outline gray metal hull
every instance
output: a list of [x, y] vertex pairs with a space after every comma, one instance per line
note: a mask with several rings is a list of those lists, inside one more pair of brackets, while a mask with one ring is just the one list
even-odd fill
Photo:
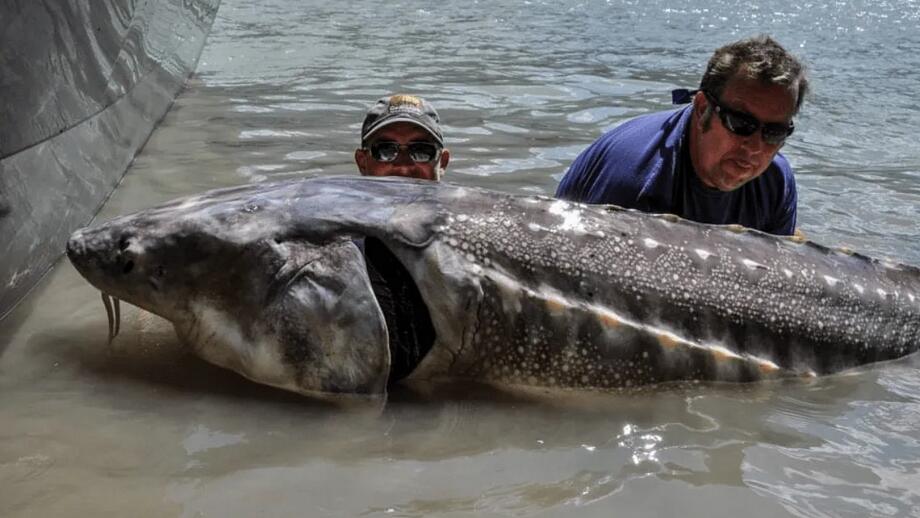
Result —
[[219, 0], [162, 0], [138, 3], [131, 0], [15, 0], [0, 7], [0, 127], [0, 239], [5, 247], [0, 257], [0, 319], [31, 289], [60, 255], [71, 231], [87, 223], [106, 199], [194, 69], [217, 10]]

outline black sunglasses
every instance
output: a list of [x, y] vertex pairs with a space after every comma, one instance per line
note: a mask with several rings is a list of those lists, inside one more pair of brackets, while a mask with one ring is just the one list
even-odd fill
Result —
[[405, 145], [400, 144], [392, 141], [380, 141], [371, 144], [369, 148], [372, 156], [376, 161], [383, 162], [394, 162], [398, 157], [401, 150], [407, 150], [409, 158], [416, 163], [428, 163], [437, 159], [441, 150], [440, 146], [429, 142], [411, 142]]
[[782, 144], [794, 131], [794, 122], [782, 123], [763, 123], [755, 117], [747, 113], [732, 109], [722, 104], [709, 92], [703, 91], [709, 101], [715, 106], [715, 110], [719, 117], [724, 127], [733, 133], [742, 136], [749, 136], [760, 130], [765, 143], [772, 145]]

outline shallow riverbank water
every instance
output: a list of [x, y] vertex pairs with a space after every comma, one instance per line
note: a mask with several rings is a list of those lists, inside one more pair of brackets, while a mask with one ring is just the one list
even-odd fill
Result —
[[[575, 513], [580, 516], [920, 516], [920, 359], [914, 357], [857, 372], [815, 380], [752, 385], [682, 386], [613, 394], [505, 393], [479, 387], [402, 387], [383, 402], [351, 402], [342, 408], [261, 387], [188, 356], [160, 320], [126, 307], [121, 335], [107, 347], [105, 314], [98, 296], [64, 260], [0, 327], [0, 516], [557, 516]], [[100, 214], [101, 219], [153, 205], [174, 197], [216, 187], [317, 174], [355, 174], [352, 157], [363, 112], [378, 96], [395, 91], [420, 92], [440, 109], [453, 157], [446, 180], [507, 191], [551, 194], [569, 161], [601, 132], [631, 116], [668, 107], [671, 88], [694, 86], [712, 49], [725, 42], [762, 31], [770, 32], [809, 63], [815, 88], [784, 151], [798, 170], [801, 228], [817, 241], [920, 265], [920, 152], [914, 135], [920, 119], [915, 98], [920, 74], [920, 4], [912, 0], [881, 2], [775, 2], [752, 7], [743, 1], [707, 1], [690, 8], [674, 2], [593, 1], [405, 2], [349, 5], [289, 0], [224, 0], [197, 73]]]

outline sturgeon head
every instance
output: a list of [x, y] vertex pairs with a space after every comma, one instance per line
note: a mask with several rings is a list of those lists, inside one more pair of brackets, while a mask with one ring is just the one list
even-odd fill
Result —
[[373, 291], [363, 253], [355, 241], [367, 235], [347, 224], [357, 215], [362, 221], [383, 222], [392, 217], [392, 207], [374, 203], [373, 191], [364, 200], [321, 185], [306, 193], [301, 182], [257, 185], [211, 192], [74, 232], [66, 248], [74, 267], [99, 290], [170, 320], [180, 338], [205, 360], [237, 372], [254, 381], [302, 393], [383, 393], [390, 375], [391, 362], [386, 321]]

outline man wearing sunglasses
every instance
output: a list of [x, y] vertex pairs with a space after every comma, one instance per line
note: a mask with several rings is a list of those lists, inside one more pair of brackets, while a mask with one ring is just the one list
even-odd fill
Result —
[[580, 155], [571, 166], [557, 189], [557, 197], [581, 202], [615, 204], [648, 212], [677, 214], [687, 219], [714, 224], [737, 224], [775, 234], [790, 235], [795, 232], [797, 195], [792, 168], [779, 151], [794, 129], [793, 120], [808, 89], [804, 66], [769, 36], [759, 36], [732, 43], [717, 49], [709, 61], [698, 91], [675, 90], [672, 100], [677, 104], [691, 102], [688, 107], [640, 116], [626, 122], [603, 135]]
[[451, 155], [444, 146], [439, 117], [433, 106], [422, 98], [410, 95], [394, 95], [379, 99], [366, 115], [362, 126], [361, 147], [355, 151], [355, 160], [361, 174], [367, 176], [399, 176], [438, 181], [446, 168]]

